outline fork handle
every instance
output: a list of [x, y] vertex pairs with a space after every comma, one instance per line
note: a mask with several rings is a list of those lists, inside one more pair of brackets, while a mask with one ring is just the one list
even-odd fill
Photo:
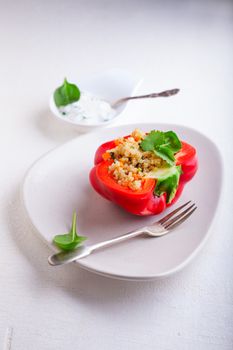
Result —
[[48, 259], [49, 264], [53, 266], [61, 265], [73, 262], [83, 258], [89, 255], [93, 252], [102, 248], [119, 243], [121, 242], [137, 236], [146, 232], [144, 227], [140, 229], [136, 230], [122, 235], [109, 240], [104, 241], [90, 246], [82, 246], [78, 248], [75, 250], [67, 252], [66, 251], [62, 251], [51, 255]]
[[89, 246], [89, 248], [91, 251], [92, 252], [103, 248], [109, 246], [122, 242], [140, 235], [146, 232], [145, 228], [143, 228], [133, 231], [127, 233], [116, 237], [112, 239], [97, 243], [93, 245]]

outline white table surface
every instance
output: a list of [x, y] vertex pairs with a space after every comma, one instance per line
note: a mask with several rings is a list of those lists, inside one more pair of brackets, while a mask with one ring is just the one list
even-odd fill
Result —
[[[225, 1], [70, 1], [23, 1], [7, 2], [0, 0], [0, 93], [1, 105], [0, 150], [1, 154], [0, 281], [0, 347], [14, 350], [81, 349], [157, 349], [162, 350], [185, 349], [229, 350], [233, 348], [233, 277], [232, 193], [233, 157], [232, 125], [233, 109], [232, 103], [233, 83], [232, 75], [233, 49], [233, 3]], [[225, 165], [225, 174], [223, 196], [211, 237], [199, 256], [185, 269], [170, 278], [154, 282], [139, 283], [113, 280], [98, 276], [72, 265], [54, 269], [47, 264], [48, 248], [39, 240], [26, 217], [19, 199], [19, 187], [26, 170], [34, 160], [49, 150], [77, 136], [76, 132], [65, 127], [52, 120], [48, 107], [48, 96], [64, 77], [80, 76], [113, 67], [125, 68], [145, 77], [139, 92], [148, 92], [177, 87], [181, 89], [180, 94], [174, 98], [131, 103], [125, 114], [125, 123], [139, 121], [160, 121], [184, 124], [196, 128], [215, 140], [221, 150]]]

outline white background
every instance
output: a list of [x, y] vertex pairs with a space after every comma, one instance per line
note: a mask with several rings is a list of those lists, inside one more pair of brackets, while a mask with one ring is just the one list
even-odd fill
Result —
[[[92, 349], [157, 349], [162, 350], [185, 349], [229, 350], [233, 348], [233, 279], [232, 194], [233, 144], [232, 140], [233, 48], [233, 3], [228, 1], [71, 1], [0, 1], [0, 99], [1, 103], [0, 150], [1, 164], [0, 273], [0, 346], [4, 344], [7, 331], [13, 330], [11, 350]], [[33, 161], [47, 151], [76, 136], [76, 132], [65, 127], [52, 120], [48, 107], [49, 95], [65, 76], [78, 82], [78, 77], [114, 67], [124, 68], [145, 77], [139, 91], [143, 93], [178, 87], [182, 91], [174, 98], [149, 101], [132, 102], [125, 112], [125, 122], [146, 121], [181, 123], [193, 127], [203, 132], [217, 143], [224, 159], [225, 171], [223, 195], [210, 240], [193, 263], [174, 276], [157, 282], [140, 283], [112, 280], [86, 272], [73, 265], [54, 269], [47, 264], [48, 249], [36, 236], [24, 212], [19, 199], [19, 186], [27, 169]]]

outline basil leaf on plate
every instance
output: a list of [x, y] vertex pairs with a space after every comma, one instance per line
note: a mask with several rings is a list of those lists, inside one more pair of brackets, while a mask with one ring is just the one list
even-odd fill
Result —
[[82, 244], [87, 238], [84, 236], [79, 236], [76, 231], [76, 214], [74, 211], [73, 215], [72, 224], [71, 230], [67, 233], [59, 235], [56, 235], [53, 240], [54, 244], [61, 249], [67, 251], [72, 250], [76, 248]]

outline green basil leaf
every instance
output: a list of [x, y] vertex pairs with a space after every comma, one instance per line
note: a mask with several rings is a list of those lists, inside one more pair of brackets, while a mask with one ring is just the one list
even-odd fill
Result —
[[77, 235], [76, 228], [76, 214], [74, 211], [73, 215], [72, 224], [71, 230], [67, 233], [59, 235], [56, 235], [53, 240], [54, 244], [60, 248], [60, 249], [68, 251], [76, 248], [82, 244], [87, 238], [85, 236], [81, 236]]
[[173, 166], [175, 162], [174, 154], [180, 150], [181, 148], [181, 143], [179, 139], [176, 134], [172, 131], [162, 132], [153, 130], [144, 138], [140, 144], [141, 149], [144, 151], [149, 151], [153, 152], [159, 157], [164, 160], [171, 166]]
[[58, 235], [54, 237], [54, 242], [60, 249], [65, 250], [67, 251], [72, 250], [76, 248], [81, 245], [82, 245], [83, 241], [87, 240], [86, 239], [86, 237], [82, 236], [80, 236], [74, 240], [73, 241], [68, 238], [67, 239], [67, 234], [63, 234], [65, 235]]
[[164, 133], [166, 139], [166, 143], [168, 144], [170, 148], [174, 153], [178, 152], [181, 148], [182, 146], [180, 141], [176, 134], [172, 131], [168, 131]]
[[174, 155], [172, 151], [169, 147], [161, 145], [162, 146], [158, 146], [154, 151], [155, 154], [164, 160], [171, 166], [173, 166], [175, 161]]
[[152, 151], [157, 147], [165, 143], [166, 141], [164, 133], [160, 131], [157, 131], [153, 130], [141, 141], [140, 146], [141, 147], [143, 151]]
[[65, 106], [71, 103], [78, 101], [80, 98], [81, 93], [80, 92], [79, 88], [74, 84], [69, 83], [65, 77], [63, 85], [57, 88], [54, 93], [54, 101], [57, 107]]
[[157, 180], [154, 192], [155, 195], [160, 196], [165, 193], [167, 194], [166, 198], [166, 202], [169, 203], [171, 202], [175, 195], [179, 184], [180, 174], [182, 173], [181, 168], [181, 166], [172, 166], [174, 167], [166, 168], [164, 172], [158, 172], [156, 176], [156, 172], [154, 172], [154, 177], [158, 176], [157, 177]]

